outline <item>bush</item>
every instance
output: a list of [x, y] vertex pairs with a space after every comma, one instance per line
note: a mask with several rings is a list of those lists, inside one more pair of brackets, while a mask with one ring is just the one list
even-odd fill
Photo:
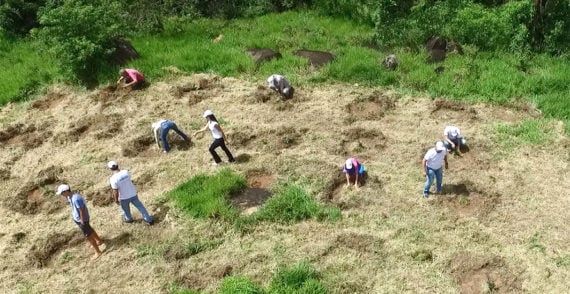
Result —
[[244, 177], [235, 173], [229, 169], [224, 169], [214, 175], [196, 175], [187, 182], [168, 192], [167, 196], [173, 199], [176, 206], [185, 213], [193, 217], [202, 218], [220, 218], [225, 220], [232, 221], [239, 217], [237, 209], [230, 205], [227, 200], [228, 195], [236, 192], [246, 187], [246, 181]]
[[263, 294], [264, 292], [262, 288], [258, 285], [253, 282], [249, 277], [243, 276], [234, 276], [228, 277], [223, 279], [219, 293], [222, 294]]
[[49, 0], [44, 8], [40, 12], [40, 22], [41, 28], [34, 34], [43, 50], [53, 54], [67, 77], [86, 84], [93, 84], [99, 72], [108, 62], [109, 57], [115, 49], [115, 41], [124, 36], [125, 30], [123, 25], [121, 7], [116, 1], [106, 0], [98, 0], [94, 1], [86, 0]]
[[15, 36], [20, 36], [27, 35], [32, 28], [36, 28], [39, 24], [37, 14], [38, 10], [45, 4], [45, 0], [37, 0], [33, 1], [25, 0], [5, 0], [0, 6], [0, 28], [10, 35]]

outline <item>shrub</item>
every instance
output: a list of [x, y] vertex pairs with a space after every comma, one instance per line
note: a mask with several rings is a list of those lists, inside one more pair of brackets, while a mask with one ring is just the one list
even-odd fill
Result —
[[258, 285], [253, 282], [249, 277], [243, 276], [230, 276], [232, 277], [227, 277], [223, 279], [219, 293], [222, 294], [263, 294], [264, 292], [262, 288]]
[[108, 59], [115, 49], [115, 41], [125, 34], [121, 12], [121, 7], [116, 1], [106, 0], [89, 1], [85, 0], [49, 0], [44, 8], [40, 12], [40, 22], [41, 28], [34, 34], [42, 48], [55, 56], [66, 76], [82, 83], [91, 84], [95, 82], [98, 73], [104, 65], [108, 63]]
[[32, 28], [36, 28], [38, 25], [38, 20], [37, 13], [40, 7], [41, 7], [45, 4], [45, 0], [37, 0], [33, 1], [25, 0], [5, 0], [0, 6], [0, 28], [12, 36], [20, 36], [27, 35]]
[[173, 190], [169, 192], [167, 196], [173, 199], [175, 205], [185, 213], [193, 217], [202, 218], [207, 218], [212, 217], [231, 221], [236, 219], [239, 215], [237, 209], [230, 205], [227, 200], [227, 196], [246, 187], [246, 181], [244, 177], [235, 173], [229, 169], [224, 169], [212, 176], [202, 174], [195, 176], [187, 182], [182, 184]]

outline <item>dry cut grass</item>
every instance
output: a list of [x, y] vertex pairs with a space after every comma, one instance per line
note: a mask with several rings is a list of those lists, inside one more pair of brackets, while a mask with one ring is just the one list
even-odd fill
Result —
[[[339, 84], [298, 88], [294, 100], [282, 102], [261, 84], [209, 75], [177, 76], [138, 92], [124, 92], [110, 87], [82, 93], [62, 86], [54, 86], [44, 98], [27, 104], [12, 104], [0, 109], [0, 170], [2, 198], [0, 208], [0, 293], [41, 292], [164, 293], [176, 286], [216, 294], [225, 276], [244, 276], [265, 289], [276, 271], [284, 266], [292, 266], [306, 259], [318, 273], [323, 284], [331, 293], [453, 293], [510, 292], [565, 293], [570, 275], [570, 236], [568, 232], [570, 197], [568, 140], [561, 122], [546, 120], [535, 126], [549, 131], [546, 140], [537, 143], [518, 139], [515, 148], [496, 143], [520, 135], [507, 129], [524, 130], [537, 113], [518, 108], [436, 101], [420, 97], [401, 97], [388, 91]], [[269, 196], [267, 192], [277, 182], [290, 182], [303, 187], [318, 201], [341, 208], [343, 217], [337, 222], [305, 221], [289, 225], [266, 222], [242, 233], [215, 219], [188, 219], [172, 207], [165, 194], [198, 173], [215, 173], [208, 151], [210, 136], [195, 137], [190, 147], [172, 134], [173, 152], [164, 155], [152, 142], [150, 124], [161, 117], [174, 120], [187, 134], [205, 124], [200, 114], [206, 109], [214, 110], [230, 140], [229, 146], [240, 163], [229, 167], [247, 178], [251, 196], [236, 196], [233, 202], [243, 214], [253, 213]], [[444, 172], [444, 194], [422, 200], [421, 156], [435, 142], [448, 122], [460, 126], [472, 148], [462, 157], [450, 157], [450, 169]], [[131, 171], [142, 201], [158, 220], [154, 227], [145, 227], [135, 209], [135, 224], [122, 224], [119, 209], [110, 202], [106, 161], [112, 159]], [[107, 242], [106, 253], [96, 262], [89, 262], [90, 251], [70, 218], [66, 200], [53, 194], [55, 185], [65, 181], [87, 198], [93, 226]], [[341, 165], [348, 155], [355, 155], [367, 166], [367, 181], [360, 191], [343, 188]]]

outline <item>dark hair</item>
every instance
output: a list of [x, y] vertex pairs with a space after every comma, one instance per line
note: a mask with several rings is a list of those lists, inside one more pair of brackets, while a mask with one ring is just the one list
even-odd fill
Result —
[[115, 165], [110, 168], [110, 169], [114, 171], [119, 169], [118, 166], [119, 165]]
[[214, 115], [212, 114], [213, 115], [209, 115], [205, 118], [207, 118], [212, 121], [218, 122], [218, 121]]

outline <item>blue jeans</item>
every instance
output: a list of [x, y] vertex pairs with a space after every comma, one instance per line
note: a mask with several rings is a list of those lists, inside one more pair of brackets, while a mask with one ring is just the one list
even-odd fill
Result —
[[149, 223], [153, 221], [152, 217], [149, 215], [146, 209], [142, 203], [138, 198], [138, 196], [136, 196], [128, 199], [120, 200], [120, 203], [122, 210], [125, 222], [131, 222], [132, 218], [130, 208], [130, 204], [132, 203], [139, 211], [142, 215], [145, 221]]
[[424, 188], [424, 193], [423, 191], [424, 196], [430, 195], [429, 194], [429, 190], [433, 182], [435, 176], [436, 180], [436, 192], [441, 192], [442, 188], [443, 168], [444, 167], [442, 167], [438, 169], [434, 169], [427, 167], [426, 168], [426, 177], [427, 179]]
[[170, 148], [167, 141], [167, 137], [168, 131], [172, 129], [173, 130], [184, 139], [184, 141], [188, 142], [189, 138], [181, 131], [177, 128], [176, 124], [172, 121], [169, 120], [161, 124], [161, 140], [165, 151], [170, 151]]
[[[453, 150], [461, 148], [459, 147], [466, 145], [463, 143], [464, 139], [462, 138], [457, 138], [450, 140], [455, 144], [455, 148]], [[451, 151], [452, 149], [451, 145], [447, 140], [443, 140], [444, 145], [448, 151]]]

